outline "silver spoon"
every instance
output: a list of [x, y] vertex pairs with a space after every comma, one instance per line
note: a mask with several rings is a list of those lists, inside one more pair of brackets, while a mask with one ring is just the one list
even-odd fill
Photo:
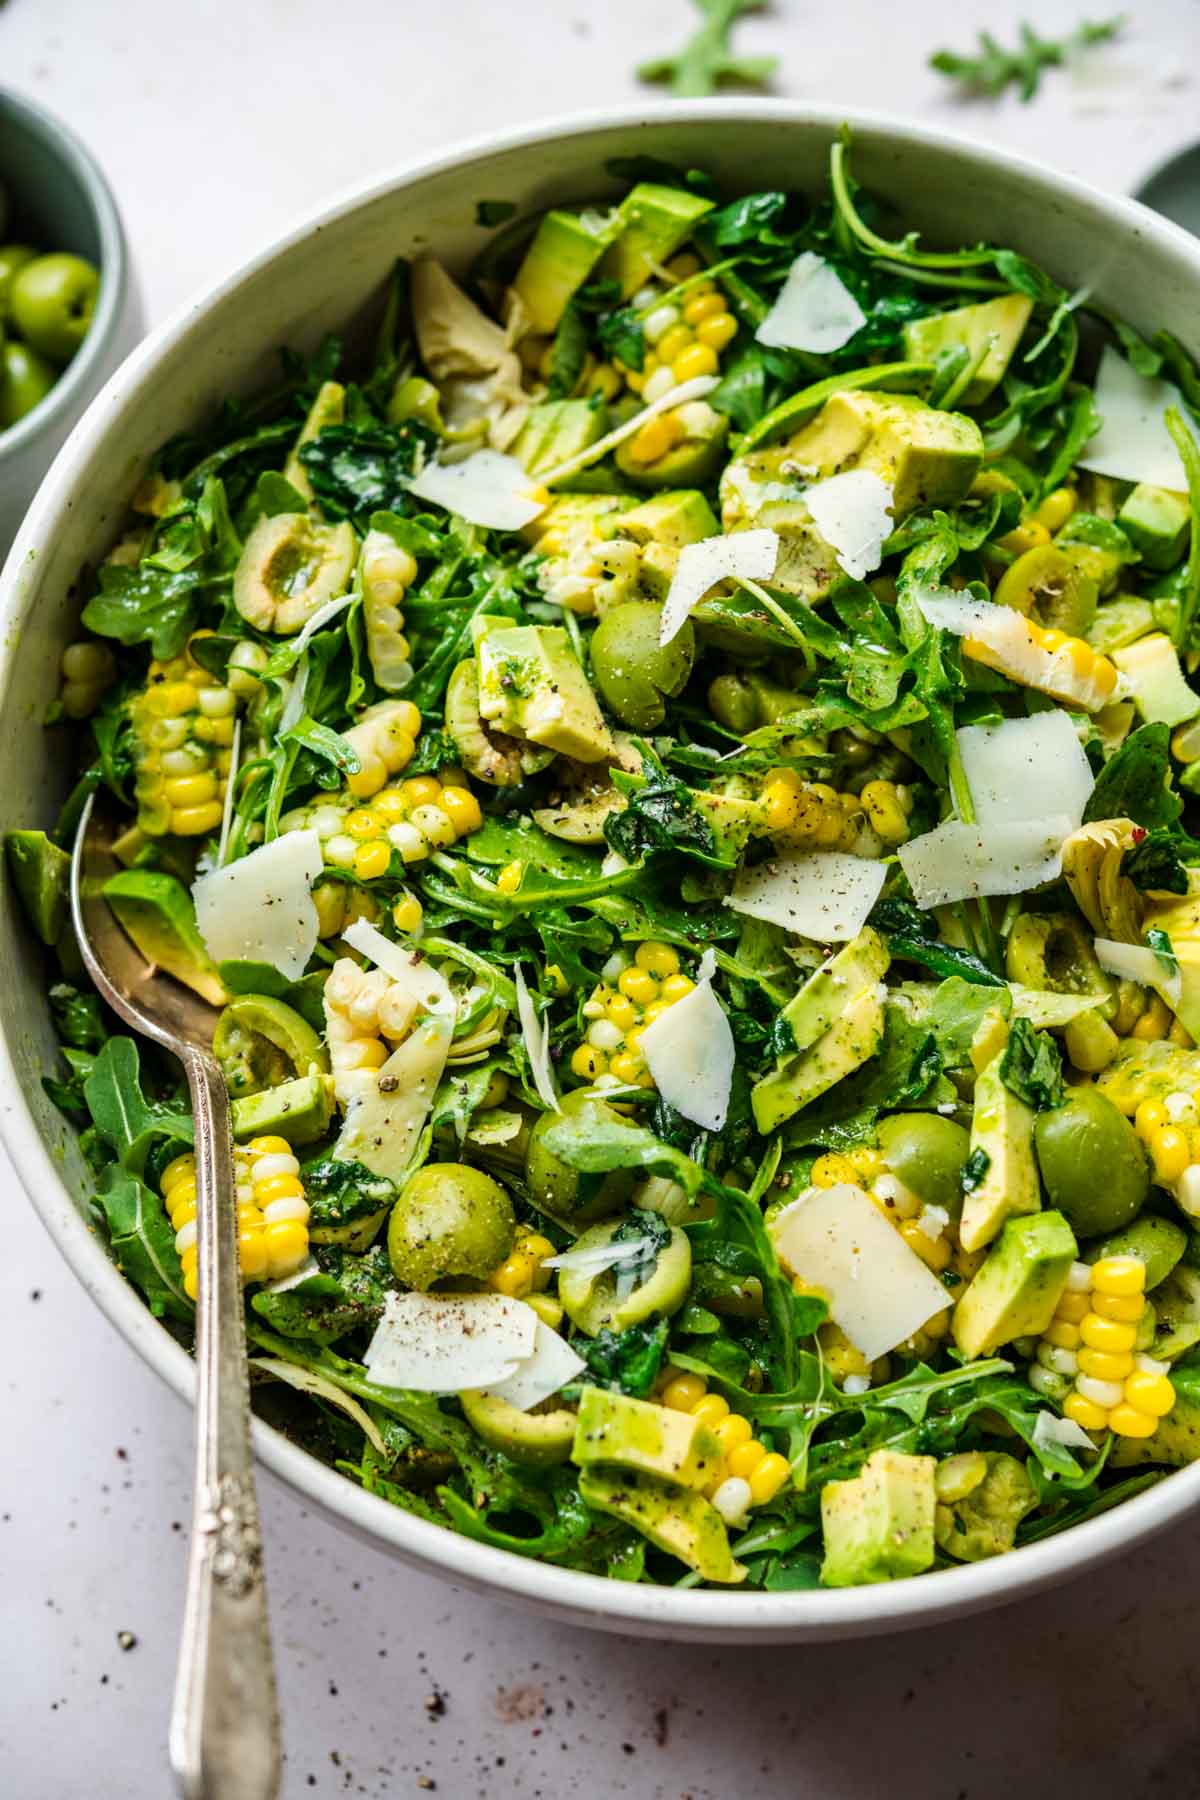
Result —
[[110, 824], [94, 811], [90, 796], [77, 828], [71, 867], [72, 918], [84, 963], [102, 998], [134, 1032], [154, 1040], [179, 1058], [186, 1072], [195, 1124], [198, 1272], [196, 1331], [197, 1390], [194, 1501], [185, 1611], [169, 1737], [170, 1758], [182, 1794], [189, 1800], [275, 1800], [280, 1779], [280, 1734], [250, 1433], [249, 1383], [237, 1240], [231, 1116], [225, 1080], [210, 1048], [218, 1012], [183, 986], [148, 964], [122, 930], [102, 894], [103, 882], [120, 867], [112, 853]]

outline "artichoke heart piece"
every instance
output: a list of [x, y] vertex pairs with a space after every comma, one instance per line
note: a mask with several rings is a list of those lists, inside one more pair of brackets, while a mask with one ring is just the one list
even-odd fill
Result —
[[238, 613], [256, 630], [294, 636], [324, 604], [346, 592], [353, 574], [358, 548], [355, 532], [348, 522], [324, 526], [302, 513], [286, 513], [260, 518], [247, 539], [234, 575], [233, 594]]
[[1134, 944], [1141, 941], [1145, 902], [1133, 882], [1120, 871], [1125, 852], [1137, 842], [1138, 826], [1126, 817], [1087, 824], [1066, 838], [1062, 851], [1062, 870], [1073, 898], [1097, 936]]

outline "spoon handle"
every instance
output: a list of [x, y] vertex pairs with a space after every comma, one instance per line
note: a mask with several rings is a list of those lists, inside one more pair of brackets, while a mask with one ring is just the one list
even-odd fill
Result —
[[209, 1052], [188, 1046], [181, 1050], [190, 1089], [196, 1134], [198, 1286], [196, 1325], [197, 1386], [195, 1487], [185, 1612], [170, 1729], [170, 1756], [181, 1793], [189, 1800], [275, 1800], [280, 1780], [280, 1732], [262, 1560], [262, 1543], [253, 1471], [243, 1300], [238, 1260], [234, 1166], [229, 1099], [222, 1073]]

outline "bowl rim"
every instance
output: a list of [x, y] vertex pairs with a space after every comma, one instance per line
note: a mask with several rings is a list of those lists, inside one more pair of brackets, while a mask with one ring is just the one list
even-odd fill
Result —
[[15, 424], [0, 432], [0, 472], [8, 458], [16, 458], [45, 431], [50, 431], [79, 398], [111, 343], [122, 318], [128, 278], [128, 262], [124, 232], [114, 196], [100, 164], [81, 138], [52, 112], [10, 88], [0, 86], [0, 111], [14, 114], [27, 131], [47, 145], [77, 181], [92, 212], [100, 242], [100, 293], [92, 322], [75, 356], [67, 363], [49, 393]]
[[[688, 1641], [811, 1641], [907, 1629], [996, 1606], [1083, 1572], [1122, 1550], [1130, 1549], [1200, 1504], [1200, 1464], [1177, 1471], [1113, 1509], [1060, 1535], [997, 1558], [882, 1586], [781, 1593], [651, 1587], [557, 1568], [486, 1545], [414, 1516], [363, 1490], [258, 1420], [254, 1423], [256, 1451], [266, 1467], [321, 1511], [417, 1568], [548, 1614], [608, 1630]], [[765, 99], [628, 104], [557, 116], [462, 141], [342, 191], [197, 298], [180, 305], [126, 360], [87, 409], [41, 485], [0, 576], [0, 687], [10, 682], [13, 646], [37, 585], [20, 581], [60, 511], [67, 510], [95, 447], [119, 413], [136, 404], [140, 380], [185, 337], [190, 326], [303, 238], [391, 192], [445, 172], [464, 171], [491, 155], [599, 132], [683, 123], [796, 125], [835, 135], [841, 126], [998, 168], [1034, 190], [1103, 214], [1107, 223], [1154, 240], [1192, 264], [1200, 287], [1200, 241], [1139, 203], [1039, 165], [1009, 150], [883, 112]], [[73, 1204], [20, 1088], [7, 1038], [0, 1034], [0, 1134], [36, 1211], [84, 1287], [135, 1350], [189, 1404], [195, 1394], [192, 1358], [154, 1318]]]

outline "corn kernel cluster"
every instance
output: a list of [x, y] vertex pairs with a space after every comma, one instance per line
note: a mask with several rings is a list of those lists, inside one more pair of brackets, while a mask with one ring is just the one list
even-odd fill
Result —
[[64, 651], [60, 663], [61, 685], [59, 699], [64, 715], [70, 719], [79, 720], [90, 716], [96, 709], [104, 695], [116, 680], [118, 672], [116, 660], [108, 647], [91, 639], [69, 645]]
[[620, 951], [605, 965], [604, 976], [582, 1008], [583, 1017], [589, 1021], [586, 1035], [572, 1054], [571, 1071], [580, 1079], [602, 1085], [634, 1084], [651, 1089], [655, 1084], [640, 1052], [641, 1032], [677, 1001], [693, 991], [695, 983], [681, 972], [679, 955], [671, 945], [651, 940], [639, 945], [631, 961]]
[[1039, 1342], [1028, 1378], [1036, 1390], [1062, 1402], [1063, 1415], [1088, 1431], [1110, 1430], [1119, 1437], [1142, 1438], [1150, 1437], [1175, 1403], [1175, 1393], [1164, 1363], [1136, 1352], [1139, 1325], [1145, 1310], [1145, 1264], [1131, 1256], [1111, 1256], [1091, 1265], [1075, 1262], [1051, 1323]]
[[411, 1028], [418, 1009], [416, 998], [379, 968], [363, 969], [347, 956], [335, 962], [323, 989], [327, 1041], [336, 1099], [343, 1108], [374, 1085], [376, 1074]]
[[785, 847], [837, 849], [869, 854], [871, 844], [868, 829], [885, 849], [907, 841], [913, 798], [908, 788], [885, 779], [868, 782], [860, 794], [841, 793], [827, 784], [804, 780], [789, 768], [772, 770], [765, 781], [761, 795], [765, 830]]
[[[426, 859], [434, 848], [450, 846], [482, 825], [481, 809], [460, 770], [447, 770], [440, 776], [418, 776], [373, 790], [368, 805], [356, 805], [356, 790], [292, 810], [281, 821], [281, 830], [316, 829], [326, 867], [344, 869], [362, 881], [373, 881], [388, 872], [394, 852], [406, 866]], [[325, 889], [315, 890], [317, 898]]]
[[384, 788], [390, 777], [402, 771], [413, 758], [422, 723], [419, 711], [411, 701], [386, 700], [369, 707], [357, 723], [342, 735], [360, 760], [361, 768], [346, 779], [350, 792], [359, 799], [370, 798]]
[[[403, 632], [404, 618], [399, 606], [417, 574], [417, 564], [413, 556], [384, 532], [372, 530], [364, 540], [361, 563], [364, 623], [369, 658], [377, 684], [386, 692], [394, 692], [404, 687], [412, 678], [409, 641]], [[411, 733], [415, 740], [420, 728], [419, 715]]]
[[737, 1527], [752, 1507], [763, 1505], [773, 1499], [790, 1479], [790, 1465], [784, 1456], [768, 1450], [754, 1435], [752, 1425], [744, 1415], [733, 1413], [721, 1395], [708, 1393], [706, 1380], [697, 1374], [669, 1371], [660, 1395], [662, 1405], [702, 1420], [713, 1432], [722, 1451], [722, 1465], [704, 1492], [727, 1523]]
[[1139, 1102], [1134, 1118], [1135, 1129], [1150, 1155], [1156, 1182], [1173, 1193], [1181, 1209], [1191, 1217], [1200, 1219], [1200, 1108], [1195, 1097], [1184, 1094], [1170, 1094], [1165, 1099], [1147, 1098]]
[[738, 324], [713, 281], [696, 278], [702, 265], [688, 252], [667, 264], [667, 273], [677, 282], [691, 283], [675, 301], [664, 297], [660, 304], [652, 304], [652, 290], [645, 307], [639, 308], [644, 340], [648, 346], [640, 372], [616, 364], [628, 387], [651, 403], [674, 386], [697, 377], [718, 374], [721, 354], [737, 334]]
[[539, 582], [546, 599], [584, 617], [603, 612], [639, 593], [643, 548], [627, 537], [603, 538], [603, 520], [598, 534], [590, 522], [570, 530], [550, 528], [538, 538], [536, 548], [549, 559], [539, 571]]
[[147, 836], [196, 836], [213, 832], [221, 823], [232, 760], [232, 749], [239, 696], [231, 681], [227, 686], [196, 661], [190, 649], [168, 661], [151, 661], [147, 686], [130, 702], [138, 826]]
[[[261, 1136], [235, 1149], [235, 1169], [239, 1263], [243, 1283], [276, 1280], [296, 1271], [308, 1255], [310, 1212], [297, 1160], [288, 1141], [278, 1136]], [[186, 1294], [194, 1300], [197, 1294], [196, 1199], [196, 1163], [192, 1152], [174, 1159], [163, 1171], [160, 1182], [165, 1208], [176, 1233], [175, 1247], [180, 1257]]]
[[1056, 629], [1043, 627], [1030, 618], [1024, 618], [1030, 644], [1044, 653], [1048, 662], [1037, 679], [1031, 679], [1026, 671], [1010, 667], [1006, 658], [980, 639], [968, 635], [963, 638], [963, 651], [970, 657], [1046, 694], [1068, 706], [1081, 703], [1080, 684], [1091, 684], [1091, 704], [1099, 708], [1111, 700], [1117, 689], [1120, 674], [1111, 660], [1080, 638], [1071, 636]]
[[519, 1226], [512, 1252], [488, 1275], [488, 1286], [495, 1291], [512, 1298], [526, 1299], [535, 1293], [542, 1293], [550, 1284], [550, 1271], [541, 1269], [543, 1260], [554, 1255], [554, 1246], [547, 1238], [525, 1226]]

